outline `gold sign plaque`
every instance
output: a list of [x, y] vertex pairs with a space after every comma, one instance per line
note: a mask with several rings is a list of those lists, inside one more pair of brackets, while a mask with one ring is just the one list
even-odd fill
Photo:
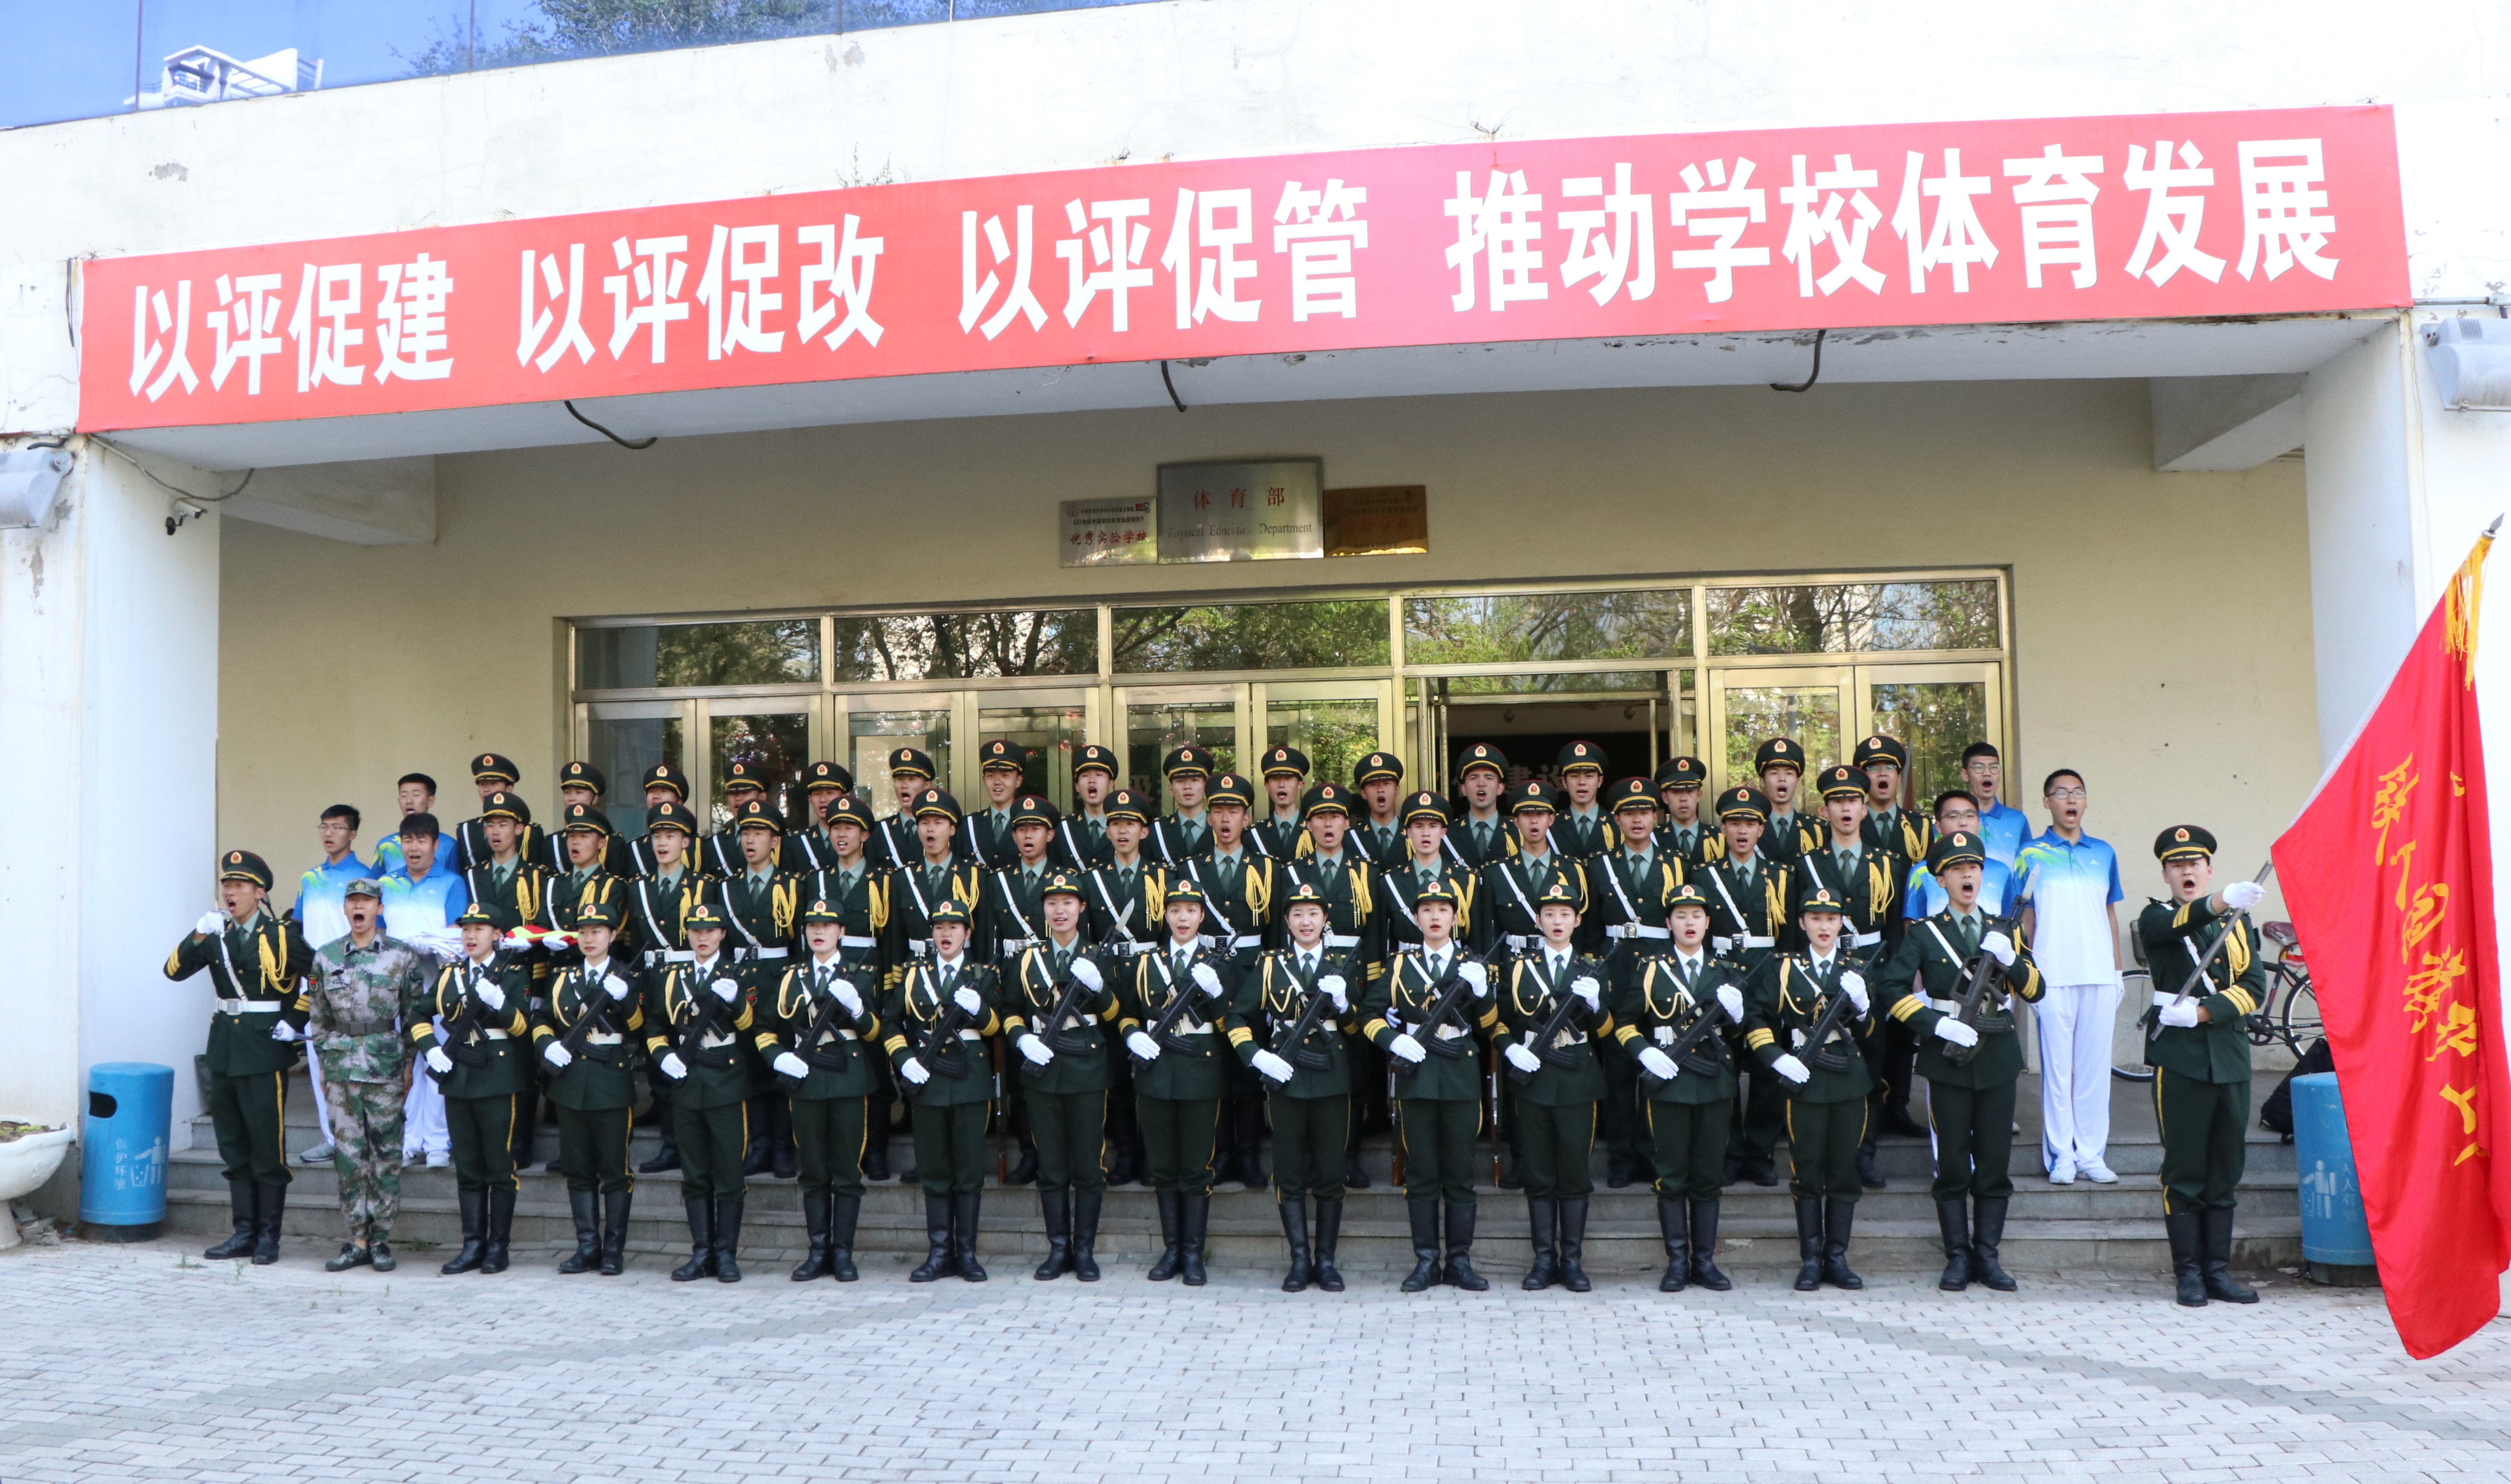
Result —
[[1325, 554], [1331, 557], [1380, 554], [1426, 553], [1429, 547], [1425, 485], [1333, 488], [1324, 491]]

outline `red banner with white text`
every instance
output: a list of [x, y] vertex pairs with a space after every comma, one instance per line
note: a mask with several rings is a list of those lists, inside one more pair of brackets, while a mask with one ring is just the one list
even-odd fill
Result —
[[97, 431], [328, 417], [909, 374], [1437, 344], [1910, 325], [2292, 314], [2402, 306], [2410, 300], [2392, 117], [2382, 106], [1917, 124], [1416, 146], [920, 182], [97, 260], [84, 267], [80, 428]]
[[2492, 1319], [2499, 1307], [2498, 1276], [2511, 1262], [2511, 1162], [2492, 1156], [2511, 1132], [2500, 998], [2485, 758], [2472, 668], [2486, 539], [2459, 571], [2352, 747], [2273, 851], [2331, 1044], [2382, 1287], [2405, 1349], [2419, 1359], [2447, 1351]]

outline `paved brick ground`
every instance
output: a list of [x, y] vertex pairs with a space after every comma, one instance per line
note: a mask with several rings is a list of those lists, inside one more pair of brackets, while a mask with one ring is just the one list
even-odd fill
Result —
[[273, 1269], [200, 1263], [193, 1244], [74, 1244], [0, 1254], [0, 1478], [14, 1484], [71, 1479], [747, 1481], [774, 1477], [1044, 1483], [1119, 1476], [1294, 1479], [1846, 1480], [2112, 1475], [2178, 1480], [2511, 1477], [2511, 1327], [2498, 1326], [2437, 1363], [2405, 1359], [2376, 1296], [2273, 1281], [2261, 1306], [2179, 1312], [2157, 1282], [2032, 1277], [2023, 1295], [1941, 1297], [1916, 1275], [1881, 1275], [1868, 1293], [1804, 1296], [1758, 1277], [1722, 1296], [1615, 1281], [1585, 1297], [1516, 1292], [1516, 1253], [1490, 1253], [1495, 1291], [1403, 1297], [1380, 1277], [1340, 1296], [1279, 1294], [1269, 1276], [1227, 1271], [1199, 1293], [1115, 1272], [1101, 1285], [1036, 1284], [1004, 1267], [990, 1283], [909, 1287], [894, 1272], [803, 1289], [763, 1269], [740, 1285], [673, 1285], [650, 1260], [623, 1278], [558, 1277], [540, 1253], [506, 1276], [440, 1278], [422, 1252], [393, 1275], [322, 1274], [308, 1243]]

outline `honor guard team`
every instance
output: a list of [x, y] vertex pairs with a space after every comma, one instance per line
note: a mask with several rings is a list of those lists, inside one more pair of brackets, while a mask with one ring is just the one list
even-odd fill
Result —
[[[797, 1177], [810, 1246], [792, 1279], [857, 1279], [853, 1248], [866, 1179], [884, 1179], [894, 1101], [908, 1105], [930, 1250], [908, 1280], [985, 1279], [978, 1249], [989, 1129], [1009, 1129], [1021, 1153], [1008, 1184], [1036, 1182], [1049, 1252], [1032, 1276], [1100, 1278], [1096, 1245], [1105, 1189], [1140, 1178], [1154, 1190], [1162, 1246], [1147, 1277], [1202, 1285], [1215, 1179], [1264, 1184], [1258, 1145], [1267, 1125], [1292, 1291], [1344, 1288], [1336, 1247], [1362, 1132], [1391, 1126], [1415, 1260], [1402, 1290], [1489, 1287], [1473, 1263], [1481, 1137], [1497, 1132], [1530, 1217], [1532, 1259], [1519, 1286], [1584, 1291], [1591, 1148], [1602, 1135], [1609, 1185], [1652, 1178], [1667, 1263], [1659, 1288], [1731, 1288], [1716, 1262], [1721, 1187], [1775, 1182], [1774, 1148], [1787, 1138], [1804, 1290], [1863, 1287], [1848, 1259], [1879, 1116], [1905, 1122], [1911, 1076], [1926, 1079], [1946, 1290], [2017, 1288], [2000, 1262], [2021, 1051], [2015, 1009], [2045, 992], [2013, 902], [1983, 903], [1983, 837], [1902, 810], [1905, 746], [1878, 735], [1822, 775], [1798, 811], [1804, 749], [1783, 737], [1759, 746], [1757, 786], [1731, 787], [1701, 812], [1706, 767], [1689, 756], [1606, 787], [1602, 748], [1573, 742], [1556, 759], [1561, 784], [1510, 780], [1500, 749], [1478, 742], [1459, 754], [1459, 802], [1403, 787], [1399, 759], [1369, 753], [1346, 790], [1286, 745], [1264, 753], [1260, 790], [1189, 744], [1164, 758], [1171, 810], [1120, 786], [1112, 751], [1079, 749], [1069, 816], [1020, 786], [1031, 758], [1009, 741], [983, 746], [986, 807], [965, 814], [915, 747], [889, 755], [899, 810], [876, 819], [837, 763], [805, 770], [811, 827], [792, 833], [750, 762], [727, 765], [728, 825], [702, 840], [676, 768], [646, 772], [642, 836], [623, 840], [599, 806], [600, 771], [569, 762], [557, 836], [534, 825], [504, 756], [475, 759], [483, 805], [447, 853], [467, 889], [456, 956], [423, 954], [376, 930], [375, 881], [347, 886], [349, 935], [316, 952], [265, 903], [272, 873], [249, 851], [220, 857], [220, 901], [169, 957], [169, 977], [213, 976], [209, 1095], [235, 1228], [208, 1256], [275, 1262], [285, 1197], [284, 1092], [299, 1038], [321, 1050], [335, 1129], [367, 1127], [363, 1152], [399, 1149], [398, 1042], [443, 1091], [464, 1237], [444, 1274], [506, 1269], [520, 1161], [546, 1086], [577, 1241], [558, 1271], [621, 1273], [635, 1180], [627, 1159], [639, 1077], [660, 1116], [665, 1150], [642, 1169], [679, 1168], [691, 1251], [672, 1278], [736, 1280], [747, 1177]], [[2156, 842], [2168, 893], [2134, 924], [2155, 979], [2148, 1052], [2163, 1141], [2163, 1204], [2181, 1304], [2256, 1300], [2227, 1272], [2251, 1071], [2241, 1025], [2263, 987], [2250, 882], [2214, 885], [2212, 835], [2185, 824]], [[349, 1241], [331, 1265], [386, 1268], [399, 1173], [341, 1158]], [[1908, 915], [1915, 879], [1944, 900], [1932, 915]]]

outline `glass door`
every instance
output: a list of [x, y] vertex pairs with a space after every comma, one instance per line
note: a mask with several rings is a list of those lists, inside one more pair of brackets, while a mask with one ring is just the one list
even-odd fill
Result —
[[726, 770], [735, 760], [748, 764], [767, 786], [767, 802], [789, 822], [799, 822], [808, 812], [800, 784], [810, 757], [816, 702], [812, 698], [786, 698], [699, 701], [707, 739], [704, 775], [691, 780], [707, 803], [706, 828], [721, 829], [731, 818], [724, 796]]
[[1852, 666], [1756, 666], [1711, 669], [1706, 689], [1708, 761], [1718, 790], [1757, 781], [1754, 754], [1765, 740], [1785, 735], [1805, 748], [1808, 777], [1847, 756], [1855, 727]]
[[[1050, 690], [982, 691], [966, 693], [962, 698], [970, 712], [969, 725], [979, 743], [1002, 738], [1027, 748], [1029, 760], [1019, 790], [1048, 796], [1061, 812], [1072, 809], [1072, 771], [1076, 752], [1097, 733], [1098, 690], [1058, 687]], [[974, 810], [982, 793], [982, 779], [970, 779], [961, 797], [964, 806]]]
[[1216, 754], [1217, 771], [1242, 771], [1241, 739], [1248, 735], [1248, 690], [1246, 685], [1221, 684], [1195, 686], [1123, 687], [1116, 692], [1124, 728], [1120, 749], [1125, 771], [1123, 785], [1140, 793], [1163, 814], [1170, 808], [1160, 768], [1164, 758], [1175, 747], [1191, 742]]
[[[1330, 681], [1326, 682], [1256, 682], [1250, 686], [1249, 715], [1261, 718], [1260, 752], [1282, 744], [1297, 748], [1309, 758], [1311, 782], [1332, 781], [1349, 788], [1355, 764], [1367, 753], [1388, 745], [1393, 737], [1392, 681]], [[1258, 817], [1269, 814], [1269, 801], [1258, 800]], [[1262, 779], [1250, 779], [1261, 792]]]
[[901, 790], [889, 768], [889, 755], [900, 747], [915, 747], [934, 758], [937, 781], [946, 788], [951, 786], [954, 696], [948, 693], [911, 694], [892, 693], [838, 695], [842, 759], [857, 780], [857, 790], [879, 818], [896, 814], [902, 806]]
[[1938, 793], [1957, 786], [1961, 751], [1972, 742], [1986, 740], [2005, 754], [2009, 794], [2017, 768], [2006, 743], [2000, 666], [1990, 661], [1857, 666], [1856, 685], [1861, 736], [1878, 732], [1900, 739], [1911, 750], [1905, 806], [1922, 808]]
[[640, 782], [645, 770], [665, 762], [685, 773], [689, 765], [687, 739], [696, 732], [694, 701], [586, 702], [575, 706], [575, 740], [570, 755], [588, 760], [600, 769], [610, 784], [602, 803], [614, 830], [629, 836], [642, 835], [644, 812]]

